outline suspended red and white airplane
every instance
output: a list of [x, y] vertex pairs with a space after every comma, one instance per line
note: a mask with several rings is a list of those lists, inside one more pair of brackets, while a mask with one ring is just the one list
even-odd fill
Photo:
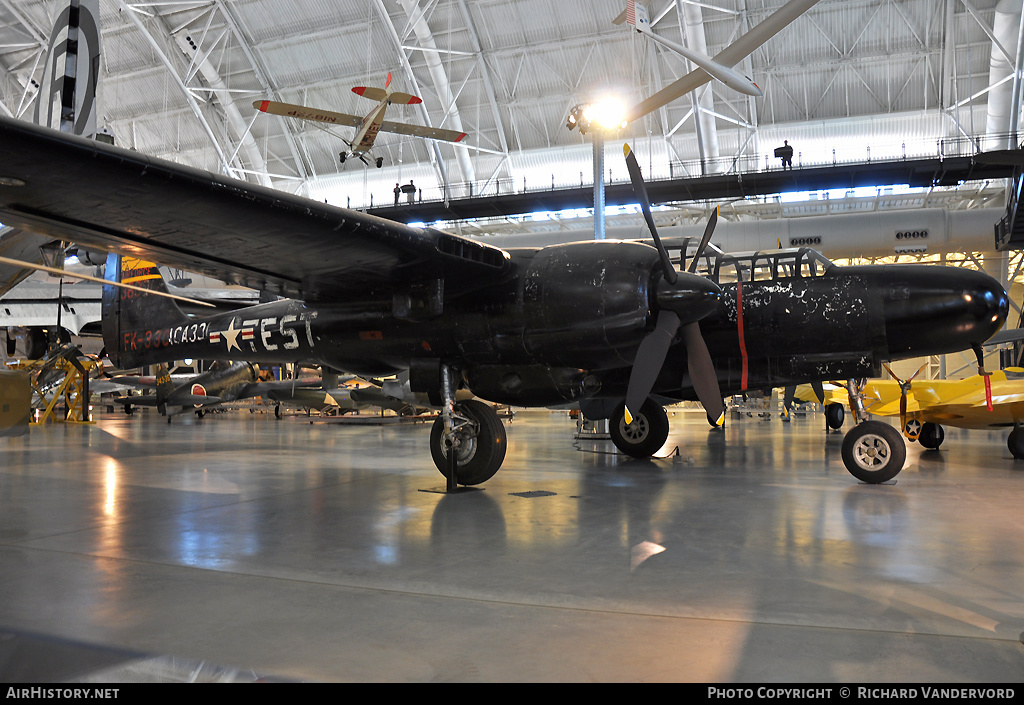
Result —
[[[388, 104], [411, 105], [421, 103], [423, 99], [410, 94], [390, 90], [391, 75], [389, 71], [384, 89], [360, 86], [351, 88], [354, 93], [378, 102], [375, 108], [363, 117], [291, 104], [266, 100], [253, 102], [253, 107], [265, 113], [291, 117], [328, 124], [348, 126], [357, 128], [356, 136], [350, 141], [344, 140], [351, 151], [340, 153], [340, 160], [343, 164], [348, 156], [358, 157], [364, 164], [368, 164], [365, 154], [374, 158], [371, 151], [379, 131], [383, 131], [451, 142], [459, 142], [466, 137], [466, 133], [451, 130], [387, 121], [383, 120]], [[383, 164], [383, 157], [375, 157], [375, 163], [379, 169]]]
[[743, 75], [734, 69], [738, 63], [812, 7], [819, 0], [792, 0], [712, 58], [707, 57], [655, 34], [652, 30], [646, 7], [634, 0], [628, 0], [627, 7], [613, 22], [617, 24], [628, 23], [640, 33], [676, 52], [693, 62], [699, 67], [677, 80], [649, 98], [634, 106], [627, 112], [626, 121], [631, 122], [698, 88], [714, 78], [739, 92], [756, 97], [763, 96], [762, 92], [750, 77]]

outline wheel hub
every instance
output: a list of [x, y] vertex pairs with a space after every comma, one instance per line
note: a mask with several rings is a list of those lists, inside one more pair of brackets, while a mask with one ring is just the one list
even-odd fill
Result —
[[869, 434], [861, 438], [854, 447], [854, 457], [858, 465], [867, 470], [872, 470], [884, 465], [889, 458], [890, 450], [888, 443], [881, 436]]
[[620, 427], [621, 435], [633, 443], [640, 443], [646, 438], [650, 430], [646, 417], [642, 415], [635, 417], [632, 424], [626, 424], [624, 417], [620, 422]]

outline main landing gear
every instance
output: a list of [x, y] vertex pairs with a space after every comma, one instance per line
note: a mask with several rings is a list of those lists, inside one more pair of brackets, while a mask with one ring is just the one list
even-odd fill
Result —
[[432, 427], [430, 435], [430, 446], [432, 458], [437, 468], [447, 479], [447, 492], [455, 491], [458, 485], [477, 485], [491, 478], [500, 467], [505, 457], [507, 441], [504, 426], [491, 406], [477, 400], [471, 400], [455, 403], [455, 384], [452, 369], [442, 366], [442, 410]]

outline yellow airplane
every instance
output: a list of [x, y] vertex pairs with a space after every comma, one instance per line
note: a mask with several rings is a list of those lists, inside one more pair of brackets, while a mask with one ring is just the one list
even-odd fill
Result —
[[[969, 429], [1013, 428], [1006, 442], [1014, 458], [1024, 459], [1024, 432], [1020, 429], [1024, 421], [1024, 368], [1010, 367], [987, 375], [991, 393], [986, 394], [985, 377], [978, 375], [959, 380], [914, 380], [921, 370], [908, 380], [872, 380], [867, 382], [862, 391], [865, 410], [870, 414], [884, 416], [900, 416], [903, 434], [911, 441], [918, 440], [926, 449], [938, 449], [944, 438], [943, 425]], [[846, 387], [838, 385], [824, 385], [824, 404], [850, 404]], [[813, 401], [819, 400], [808, 384], [796, 388], [795, 399]]]

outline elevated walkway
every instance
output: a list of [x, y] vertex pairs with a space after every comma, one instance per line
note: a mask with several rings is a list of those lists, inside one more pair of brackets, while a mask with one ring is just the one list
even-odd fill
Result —
[[[970, 156], [956, 157], [907, 159], [799, 167], [784, 171], [778, 169], [648, 181], [647, 187], [652, 203], [664, 203], [746, 198], [786, 192], [852, 188], [905, 184], [916, 187], [949, 186], [968, 181], [1013, 178], [1013, 165], [980, 163]], [[593, 187], [587, 185], [579, 187], [502, 193], [495, 195], [477, 196], [368, 208], [367, 212], [392, 220], [406, 223], [472, 219], [518, 215], [535, 212], [593, 208]], [[623, 205], [637, 202], [629, 182], [614, 182], [606, 186], [605, 199], [608, 206]]]

